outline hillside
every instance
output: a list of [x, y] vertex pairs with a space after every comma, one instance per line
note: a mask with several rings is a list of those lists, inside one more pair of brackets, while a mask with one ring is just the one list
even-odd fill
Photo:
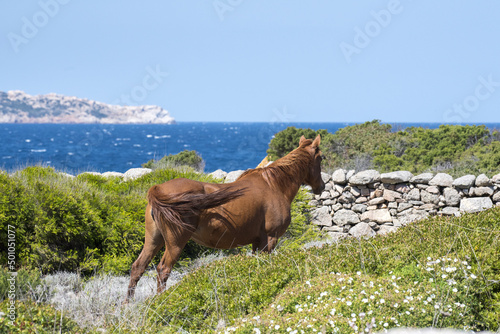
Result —
[[125, 124], [140, 123], [171, 124], [176, 122], [170, 115], [168, 111], [158, 106], [129, 106], [111, 105], [86, 99], [55, 94], [37, 95], [32, 96], [21, 91], [9, 91], [7, 92], [0, 92], [0, 123], [102, 123]]

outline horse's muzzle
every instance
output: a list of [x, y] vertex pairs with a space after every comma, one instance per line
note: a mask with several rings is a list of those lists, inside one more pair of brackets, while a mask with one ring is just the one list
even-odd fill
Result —
[[325, 185], [322, 181], [322, 184], [318, 187], [313, 189], [313, 193], [317, 195], [319, 195], [323, 192], [325, 188]]

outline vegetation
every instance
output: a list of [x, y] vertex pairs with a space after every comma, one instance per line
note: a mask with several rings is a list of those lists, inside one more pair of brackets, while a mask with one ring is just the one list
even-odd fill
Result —
[[183, 166], [192, 167], [194, 170], [202, 172], [205, 164], [200, 155], [195, 151], [184, 150], [184, 151], [177, 153], [179, 154], [165, 156], [159, 160], [150, 159], [147, 163], [142, 164], [142, 167], [146, 168], [157, 169], [173, 168]]
[[345, 127], [332, 134], [328, 133], [324, 130], [298, 129], [290, 127], [277, 134], [270, 144], [268, 153], [273, 160], [288, 153], [297, 142], [302, 132], [312, 135], [322, 133], [322, 150], [327, 159], [324, 160], [324, 168], [328, 170], [339, 168], [362, 170], [373, 168], [381, 172], [386, 172], [398, 170], [408, 170], [414, 173], [430, 172], [447, 172], [454, 176], [462, 176], [469, 173], [477, 175], [481, 173], [494, 174], [500, 172], [500, 132], [496, 130], [490, 130], [483, 126], [442, 125], [436, 129], [426, 129], [419, 127], [411, 127], [401, 130], [393, 131], [391, 124], [382, 124], [377, 120]]

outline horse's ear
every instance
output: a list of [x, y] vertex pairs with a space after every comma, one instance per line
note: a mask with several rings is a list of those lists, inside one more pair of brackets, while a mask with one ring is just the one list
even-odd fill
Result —
[[314, 141], [313, 140], [312, 146], [315, 147], [319, 147], [321, 142], [321, 136], [318, 134]]
[[299, 142], [299, 146], [303, 146], [302, 145], [306, 139], [304, 135], [302, 135]]

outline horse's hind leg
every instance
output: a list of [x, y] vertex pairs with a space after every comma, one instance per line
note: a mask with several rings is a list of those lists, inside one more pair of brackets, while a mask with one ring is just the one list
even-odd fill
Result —
[[164, 245], [164, 240], [161, 232], [157, 229], [156, 225], [152, 219], [146, 215], [146, 224], [145, 241], [144, 246], [137, 260], [133, 264], [131, 270], [131, 276], [126, 299], [125, 303], [134, 296], [136, 285], [139, 280], [152, 259]]
[[182, 228], [173, 227], [169, 228], [164, 230], [166, 230], [164, 234], [166, 248], [164, 254], [157, 267], [157, 292], [160, 293], [164, 291], [166, 286], [166, 281], [167, 281], [173, 267], [178, 260], [184, 247], [192, 236], [192, 232], [186, 230]]

